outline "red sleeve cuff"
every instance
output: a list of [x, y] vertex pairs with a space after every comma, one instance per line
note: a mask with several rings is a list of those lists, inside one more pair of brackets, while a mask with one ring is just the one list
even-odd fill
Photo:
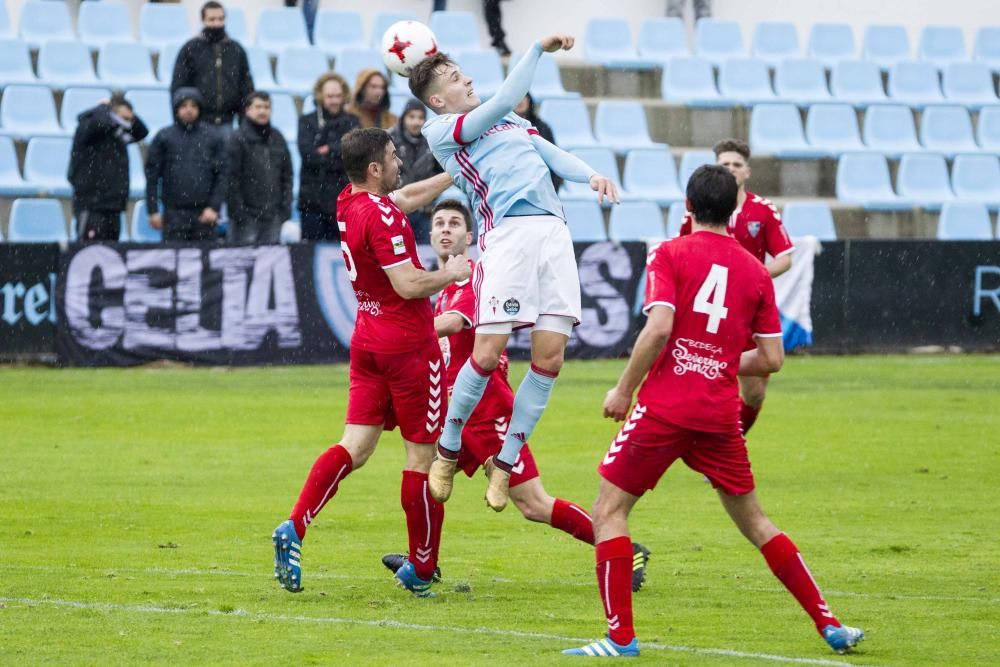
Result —
[[532, 127], [527, 129], [527, 133], [530, 135], [538, 135], [540, 134], [538, 130], [536, 128]]
[[466, 114], [462, 114], [457, 118], [454, 129], [453, 134], [454, 141], [460, 145], [464, 145], [468, 143], [461, 139], [461, 131], [464, 121]]

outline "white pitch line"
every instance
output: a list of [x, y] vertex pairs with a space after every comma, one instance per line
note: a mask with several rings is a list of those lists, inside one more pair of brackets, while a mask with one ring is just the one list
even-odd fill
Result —
[[[394, 628], [406, 630], [454, 633], [466, 633], [585, 644], [592, 640], [553, 634], [483, 627], [443, 626], [405, 623], [388, 619], [384, 620], [370, 620], [329, 617], [293, 616], [277, 614], [249, 612], [240, 608], [227, 612], [197, 608], [174, 608], [145, 605], [135, 605], [51, 599], [37, 599], [13, 597], [0, 597], [0, 603], [15, 603], [27, 605], [46, 605], [69, 608], [156, 614], [205, 614], [213, 616], [242, 618], [283, 622], [300, 622], [353, 625], [380, 628]], [[809, 658], [800, 658], [770, 654], [738, 651], [727, 649], [714, 649], [652, 643], [642, 643], [642, 648], [656, 650], [769, 661], [774, 662], [841, 667], [860, 667], [861, 663]]]

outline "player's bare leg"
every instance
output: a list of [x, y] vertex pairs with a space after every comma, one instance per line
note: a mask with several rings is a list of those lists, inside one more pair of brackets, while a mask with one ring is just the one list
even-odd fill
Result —
[[754, 492], [736, 496], [728, 495], [720, 491], [719, 495], [725, 509], [744, 536], [760, 550], [773, 573], [786, 587], [812, 619], [818, 632], [837, 653], [845, 653], [865, 638], [862, 630], [842, 625], [830, 610], [805, 562], [794, 543], [772, 523], [762, 510]]
[[765, 399], [769, 376], [738, 376], [741, 404], [741, 422], [744, 435], [749, 432], [757, 419]]

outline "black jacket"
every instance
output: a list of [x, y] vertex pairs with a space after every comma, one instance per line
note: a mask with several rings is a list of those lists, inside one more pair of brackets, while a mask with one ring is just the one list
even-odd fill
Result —
[[219, 212], [224, 197], [224, 176], [223, 172], [224, 144], [218, 132], [200, 122], [189, 126], [177, 121], [172, 125], [160, 130], [149, 147], [145, 169], [147, 187], [146, 194], [147, 210], [156, 211], [160, 197], [167, 209], [185, 208], [202, 209], [209, 207]]
[[[299, 209], [305, 211], [319, 211], [330, 216], [335, 212], [337, 197], [348, 181], [342, 160], [340, 140], [350, 130], [359, 127], [359, 120], [352, 114], [345, 112], [332, 116], [320, 107], [315, 111], [303, 115], [299, 118], [298, 133], [298, 149], [302, 159], [298, 205]], [[316, 149], [325, 145], [331, 149], [326, 155], [319, 154]]]
[[67, 177], [74, 189], [73, 200], [75, 207], [84, 210], [107, 211], [123, 211], [126, 207], [129, 190], [129, 161], [126, 144], [142, 140], [149, 132], [138, 115], [130, 127], [114, 116], [109, 105], [102, 104], [80, 114], [73, 141]]
[[226, 146], [226, 199], [229, 209], [229, 216], [238, 223], [250, 223], [258, 221], [287, 220], [291, 218], [292, 184], [292, 174], [291, 159], [285, 139], [279, 130], [270, 125], [263, 131], [245, 118], [239, 129], [230, 137]]
[[181, 87], [194, 87], [200, 92], [204, 100], [202, 121], [213, 124], [230, 124], [233, 118], [242, 112], [244, 100], [254, 89], [246, 53], [240, 44], [227, 37], [217, 42], [211, 42], [202, 34], [186, 42], [179, 52], [175, 63], [170, 90], [172, 96]]

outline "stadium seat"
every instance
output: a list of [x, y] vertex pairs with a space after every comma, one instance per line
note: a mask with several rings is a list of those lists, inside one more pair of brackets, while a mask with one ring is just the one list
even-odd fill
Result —
[[[440, 195], [438, 197], [435, 203], [445, 200], [451, 199], [460, 201], [469, 207], [469, 201], [467, 195], [460, 189], [456, 186], [452, 185]], [[474, 229], [473, 231], [474, 237], [476, 233], [475, 226], [476, 228], [476, 222], [474, 219], [473, 224]]]
[[[172, 79], [174, 68], [178, 54], [183, 45], [183, 42], [170, 42], [161, 47], [157, 60], [156, 74], [159, 81], [165, 85], [169, 86]], [[245, 51], [250, 52], [248, 47]]]
[[11, 23], [9, 14], [4, 3], [0, 2], [0, 40], [11, 40], [16, 38], [16, 34]]
[[[494, 50], [477, 50], [473, 51], [461, 51], [455, 58], [460, 67], [465, 74], [472, 78], [474, 89], [481, 98], [486, 99], [494, 95], [504, 79], [503, 67], [498, 53]], [[406, 78], [394, 76], [394, 80], [400, 80], [403, 84], [403, 89], [408, 97], [413, 97], [410, 93]]]
[[672, 203], [668, 209], [666, 234], [667, 238], [673, 238], [678, 235], [685, 216], [687, 212], [685, 201]]
[[776, 97], [771, 86], [769, 70], [766, 63], [762, 60], [755, 58], [732, 58], [723, 62], [720, 67], [718, 84], [720, 93], [723, 98], [744, 106], [751, 106], [756, 104], [774, 101]]
[[[266, 50], [255, 47], [245, 47], [249, 68], [253, 79], [255, 88], [270, 92], [276, 92], [281, 90], [275, 80], [270, 56]], [[349, 85], [353, 85], [353, 81], [349, 81]]]
[[18, 160], [13, 140], [9, 137], [0, 136], [0, 197], [13, 197], [28, 196], [34, 193], [33, 189], [28, 186], [21, 175], [18, 165]]
[[1000, 103], [993, 84], [993, 77], [989, 67], [982, 63], [961, 62], [948, 64], [943, 71], [943, 90], [946, 100], [950, 103], [963, 105], [971, 109], [977, 109], [984, 105]]
[[[276, 93], [271, 95], [271, 107], [272, 111], [271, 124], [278, 128], [288, 143], [293, 144], [297, 141], [298, 121], [298, 113], [292, 96], [284, 93]], [[297, 150], [293, 145], [289, 150]]]
[[959, 26], [925, 26], [921, 32], [918, 48], [918, 59], [935, 65], [942, 68], [949, 64], [969, 60], [962, 30]]
[[855, 109], [849, 104], [818, 104], [809, 107], [806, 118], [805, 133], [807, 142], [814, 148], [822, 150], [835, 157], [845, 152], [861, 151], [865, 148], [862, 143]]
[[625, 101], [603, 101], [598, 104], [595, 116], [594, 133], [598, 143], [610, 147], [620, 155], [624, 155], [634, 148], [654, 148], [664, 146], [651, 141], [649, 134], [645, 110], [641, 102]]
[[957, 198], [964, 200], [978, 201], [985, 203], [993, 210], [1000, 208], [1000, 159], [995, 155], [976, 154], [972, 155], [964, 154], [955, 156], [952, 168], [952, 188]]
[[927, 149], [941, 152], [949, 156], [964, 152], [975, 152], [979, 149], [974, 140], [973, 130], [968, 111], [962, 106], [934, 106], [926, 108], [922, 115], [920, 125], [920, 136], [922, 145]]
[[81, 2], [78, 16], [77, 25], [80, 40], [95, 51], [110, 42], [134, 42], [135, 38], [131, 30], [131, 20], [125, 3], [105, 1], [103, 2]]
[[837, 240], [835, 225], [830, 207], [825, 202], [810, 201], [806, 202], [800, 201], [786, 203], [782, 212], [782, 222], [791, 237], [813, 236], [822, 241], [833, 241]]
[[76, 40], [77, 36], [73, 29], [67, 4], [63, 2], [55, 2], [47, 0], [29, 0], [22, 5], [19, 27], [19, 37], [33, 48], [39, 48], [44, 42], [52, 40]]
[[707, 107], [730, 106], [731, 102], [723, 99], [717, 88], [712, 64], [707, 60], [696, 57], [675, 57], [664, 65], [661, 80], [661, 90], [663, 99], [669, 102], [677, 102], [696, 107]]
[[11, 85], [6, 88], [0, 101], [0, 133], [19, 139], [26, 140], [35, 136], [59, 137], [65, 134], [58, 122], [52, 93], [47, 87], [40, 85]]
[[89, 86], [104, 87], [95, 74], [89, 49], [82, 42], [53, 40], [42, 44], [38, 54], [38, 65], [39, 81], [53, 88], [84, 87]]
[[550, 125], [557, 145], [566, 150], [585, 147], [592, 147], [596, 145], [591, 127], [590, 117], [585, 104], [582, 100], [565, 99], [549, 99], [542, 102], [539, 106], [538, 114], [541, 119]]
[[290, 47], [283, 50], [277, 59], [276, 72], [276, 80], [280, 89], [300, 96], [309, 96], [319, 76], [330, 70], [329, 62], [324, 52], [317, 48], [311, 47]]
[[[610, 179], [616, 186], [623, 199], [627, 198], [629, 194], [624, 191], [619, 177], [617, 164], [613, 152], [607, 148], [597, 147], [593, 148], [577, 148], [570, 151], [576, 156], [582, 160], [599, 173]], [[565, 200], [585, 200], [597, 201], [597, 194], [590, 188], [589, 184], [565, 181], [560, 189], [559, 196]], [[603, 205], [610, 206], [606, 199]]]
[[376, 69], [385, 74], [385, 67], [382, 59], [378, 51], [373, 49], [366, 49], [344, 48], [334, 64], [334, 69], [345, 78], [349, 85], [353, 87], [358, 74], [362, 69]]
[[682, 193], [686, 193], [687, 184], [692, 173], [699, 167], [703, 165], [716, 164], [716, 157], [713, 151], [709, 150], [689, 150], [682, 155], [678, 172], [678, 183]]
[[[0, 44], [0, 88], [13, 84], [34, 84], [39, 82], [32, 67], [31, 56], [27, 43], [12, 39], [1, 39]], [[0, 3], [0, 8], [4, 7]]]
[[992, 240], [993, 236], [991, 220], [985, 205], [978, 202], [960, 201], [946, 202], [941, 211], [936, 237], [940, 240]]
[[26, 243], [66, 243], [70, 240], [67, 234], [65, 218], [60, 203], [54, 199], [16, 199], [13, 203], [10, 213], [10, 218], [7, 238], [9, 242]]
[[862, 133], [863, 140], [868, 149], [879, 151], [891, 157], [896, 157], [903, 153], [922, 150], [917, 137], [912, 111], [909, 107], [900, 105], [873, 105], [866, 110]]
[[584, 57], [587, 62], [605, 67], [627, 69], [648, 69], [656, 65], [656, 61], [641, 58], [634, 46], [629, 22], [623, 18], [599, 17], [587, 19], [584, 36]]
[[140, 243], [157, 243], [162, 242], [162, 231], [152, 228], [149, 223], [148, 210], [144, 199], [137, 202], [133, 209], [130, 227], [130, 237], [133, 242]]
[[255, 46], [266, 50], [275, 56], [287, 48], [304, 48], [310, 45], [302, 10], [294, 7], [273, 8], [267, 7], [260, 10], [257, 22]]
[[[580, 98], [580, 92], [568, 91], [564, 88], [557, 62], [552, 55], [546, 53], [539, 59], [530, 89], [530, 93], [537, 103], [546, 99], [561, 98], [571, 98], [576, 99]], [[508, 71], [515, 66], [521, 54], [513, 54], [508, 63]]]
[[775, 71], [774, 86], [776, 94], [779, 100], [795, 103], [800, 106], [806, 106], [810, 104], [833, 101], [827, 85], [826, 74], [822, 63], [815, 59], [788, 59], [778, 63]]
[[134, 89], [127, 91], [125, 97], [133, 105], [134, 113], [143, 121], [150, 133], [143, 142], [150, 143], [159, 130], [174, 123], [170, 93], [164, 90]]
[[940, 210], [942, 203], [954, 199], [954, 194], [951, 188], [947, 165], [943, 155], [924, 152], [904, 154], [901, 158], [897, 175], [897, 194], [903, 199], [929, 210]]
[[157, 80], [153, 72], [151, 58], [147, 48], [137, 43], [120, 43], [112, 42], [101, 47], [99, 53], [97, 67], [98, 76], [104, 85], [110, 85], [115, 88], [166, 88], [169, 82], [161, 82]]
[[1000, 72], [1000, 26], [985, 26], [978, 29], [976, 33], [975, 41], [973, 51], [973, 60], [987, 65], [995, 72]]
[[690, 53], [687, 43], [687, 33], [682, 20], [676, 17], [643, 17], [639, 27], [638, 46], [638, 53], [641, 58], [661, 63], [665, 62], [674, 57], [681, 56], [688, 57]]
[[144, 169], [144, 163], [140, 149], [137, 143], [127, 145], [127, 150], [129, 161], [129, 196], [133, 198], [141, 198], [145, 196], [146, 188], [146, 181]]
[[828, 68], [833, 68], [839, 61], [850, 60], [857, 58], [857, 50], [852, 29], [847, 23], [816, 23], [811, 27], [808, 41], [807, 52], [808, 57], [818, 59]]
[[833, 97], [838, 101], [849, 103], [861, 109], [870, 104], [885, 103], [887, 99], [878, 66], [871, 62], [856, 60], [844, 60], [838, 62], [834, 65], [831, 73], [830, 86]]
[[391, 11], [389, 12], [380, 12], [375, 15], [373, 22], [373, 28], [370, 41], [370, 46], [380, 52], [382, 38], [387, 29], [396, 22], [410, 20], [416, 21], [420, 20], [413, 12]]
[[908, 60], [912, 57], [908, 36], [905, 29], [902, 25], [869, 25], [864, 32], [862, 51], [862, 59], [875, 63], [884, 70], [888, 70], [898, 62]]
[[111, 96], [111, 90], [98, 88], [69, 88], [64, 91], [61, 104], [59, 117], [61, 126], [66, 133], [73, 134], [77, 126], [79, 114], [94, 107], [103, 100], [109, 100]]
[[246, 47], [249, 43], [249, 34], [245, 12], [243, 8], [238, 6], [233, 6], [233, 2], [225, 7], [225, 27], [227, 35], [232, 39], [240, 43]]
[[297, 146], [289, 146], [292, 170], [293, 198], [297, 199], [299, 192], [302, 158]]
[[777, 21], [762, 21], [756, 25], [753, 33], [751, 51], [753, 56], [761, 59], [773, 66], [787, 59], [800, 58], [802, 53], [797, 30], [793, 23]]
[[612, 208], [610, 215], [608, 236], [610, 240], [618, 242], [631, 241], [655, 241], [667, 238], [660, 206], [651, 201], [627, 201]]
[[836, 176], [836, 195], [839, 200], [852, 203], [870, 210], [907, 210], [911, 208], [910, 204], [899, 199], [892, 188], [886, 157], [880, 153], [861, 152], [843, 154], [838, 161]]
[[819, 158], [825, 155], [824, 151], [812, 147], [806, 142], [799, 110], [795, 105], [778, 103], [756, 105], [752, 110], [750, 122], [749, 140], [753, 153], [772, 154], [780, 158]]
[[[406, 105], [412, 97], [410, 93], [390, 89], [390, 112], [399, 117], [404, 111]], [[312, 103], [312, 98], [306, 98], [310, 103], [310, 109], [314, 110], [316, 106]], [[309, 112], [303, 103], [303, 113]]]
[[568, 227], [574, 242], [598, 242], [607, 240], [603, 215], [600, 206], [596, 203], [596, 195], [593, 200], [565, 201], [563, 205]]
[[180, 4], [144, 3], [140, 7], [139, 22], [139, 34], [140, 42], [150, 48], [152, 52], [162, 53], [166, 46], [176, 43], [183, 43], [190, 39], [192, 32], [185, 7]]
[[888, 84], [889, 97], [892, 102], [908, 104], [913, 107], [920, 108], [926, 105], [943, 102], [938, 70], [936, 66], [929, 63], [912, 61], [902, 61], [893, 65], [889, 71]]
[[721, 65], [726, 59], [744, 57], [746, 54], [739, 25], [736, 21], [711, 18], [702, 18], [696, 21], [695, 36], [695, 54], [717, 65]]
[[649, 149], [637, 149], [629, 151], [625, 160], [623, 172], [623, 186], [632, 196], [657, 202], [661, 206], [668, 206], [673, 202], [682, 201], [686, 198], [678, 186], [677, 169], [672, 155], [668, 147]]
[[429, 26], [437, 39], [439, 50], [457, 57], [462, 51], [477, 51], [482, 49], [479, 37], [479, 28], [476, 17], [470, 12], [462, 11], [439, 11], [431, 13], [430, 24]]
[[24, 164], [24, 180], [37, 194], [58, 197], [70, 197], [73, 191], [67, 179], [72, 141], [70, 137], [35, 137], [28, 141]]
[[364, 37], [361, 15], [355, 11], [341, 11], [329, 9], [321, 9], [317, 14], [313, 37], [315, 46], [334, 58], [343, 48], [364, 48], [368, 45]]
[[980, 149], [1000, 155], [1000, 106], [990, 106], [981, 108], [979, 114], [976, 137]]

